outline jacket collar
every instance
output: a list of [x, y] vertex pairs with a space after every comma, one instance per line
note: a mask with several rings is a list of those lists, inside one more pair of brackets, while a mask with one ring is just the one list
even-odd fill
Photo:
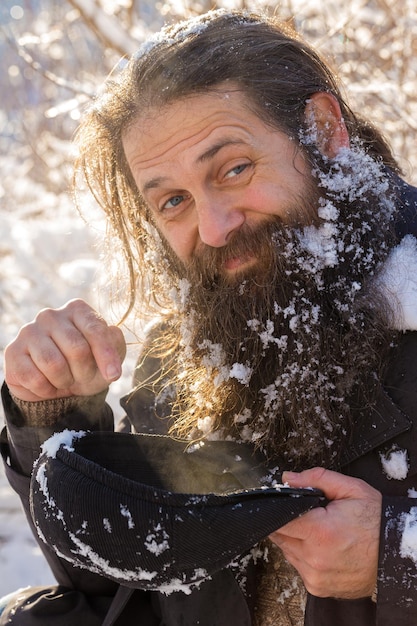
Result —
[[340, 460], [340, 467], [343, 467], [376, 448], [388, 442], [395, 437], [407, 431], [411, 428], [411, 421], [397, 406], [381, 386], [374, 406], [362, 411], [361, 415], [356, 422], [353, 431], [352, 438], [347, 449], [343, 453]]
[[[389, 275], [386, 287], [392, 290], [392, 295], [396, 300], [400, 317], [399, 330], [415, 330], [417, 317], [414, 313], [414, 306], [417, 296], [417, 285], [412, 274], [413, 270], [409, 266], [404, 273], [404, 265], [396, 261], [396, 255], [400, 249], [409, 246], [409, 257], [408, 262], [415, 269], [417, 261], [416, 247], [417, 229], [417, 189], [404, 181], [395, 174], [391, 174], [398, 198], [398, 210], [395, 226], [398, 245], [387, 262], [387, 271]], [[408, 431], [412, 425], [412, 421], [397, 405], [383, 386], [381, 385], [374, 406], [363, 410], [357, 420], [349, 447], [343, 454], [340, 461], [340, 467], [347, 465], [372, 450], [388, 442], [397, 436]], [[414, 366], [414, 343], [406, 340], [406, 332], [403, 336], [402, 346], [410, 346], [412, 357], [408, 364]], [[402, 360], [397, 354], [396, 364]], [[417, 457], [415, 462], [417, 470]]]

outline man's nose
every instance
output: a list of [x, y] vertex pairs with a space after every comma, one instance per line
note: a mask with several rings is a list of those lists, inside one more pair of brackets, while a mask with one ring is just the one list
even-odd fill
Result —
[[231, 235], [242, 226], [245, 221], [245, 212], [223, 199], [207, 198], [197, 206], [199, 235], [202, 242], [212, 247], [221, 247], [226, 245]]

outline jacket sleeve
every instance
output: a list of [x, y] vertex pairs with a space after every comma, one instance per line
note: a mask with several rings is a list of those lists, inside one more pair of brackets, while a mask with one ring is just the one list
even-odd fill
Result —
[[[6, 385], [2, 385], [2, 397], [6, 421], [6, 426], [1, 434], [0, 446], [6, 475], [10, 484], [20, 497], [28, 522], [36, 539], [39, 540], [30, 515], [30, 475], [34, 460], [39, 456], [41, 444], [55, 432], [66, 429], [77, 430], [113, 430], [113, 415], [111, 409], [105, 403], [106, 392], [90, 398], [67, 399], [63, 401], [49, 401], [37, 403], [25, 403], [25, 405], [38, 405], [34, 407], [26, 406], [27, 412], [36, 411], [35, 426], [29, 424], [25, 411], [14, 402]], [[56, 555], [43, 541], [37, 541], [47, 560], [58, 583], [64, 587], [80, 589], [88, 594], [99, 595], [114, 595], [117, 585], [95, 574], [76, 568]]]
[[396, 496], [384, 496], [383, 499], [377, 597], [377, 626], [384, 626], [417, 624], [417, 500], [413, 498]]

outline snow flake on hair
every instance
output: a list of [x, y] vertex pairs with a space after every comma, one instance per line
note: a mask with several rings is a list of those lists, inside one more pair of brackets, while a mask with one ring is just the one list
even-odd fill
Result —
[[[159, 31], [155, 33], [142, 44], [133, 56], [136, 61], [144, 57], [156, 47], [162, 44], [171, 45], [185, 40], [191, 36], [197, 36], [204, 32], [214, 19], [221, 16], [231, 16], [236, 15], [236, 12], [220, 8], [221, 9], [212, 10], [196, 17], [181, 21], [173, 25], [166, 25]], [[246, 23], [245, 16], [250, 14], [245, 12], [239, 14], [240, 24]], [[253, 18], [249, 23], [254, 23]]]
[[[365, 197], [369, 192], [382, 197], [387, 192], [389, 183], [385, 172], [380, 162], [379, 162], [365, 152], [359, 141], [353, 141], [351, 147], [347, 148], [341, 148], [336, 156], [332, 161], [332, 175], [331, 177], [326, 173], [316, 170], [315, 174], [319, 179], [321, 185], [329, 191], [334, 193], [340, 200], [352, 203]], [[390, 208], [388, 213], [392, 213], [392, 208]]]

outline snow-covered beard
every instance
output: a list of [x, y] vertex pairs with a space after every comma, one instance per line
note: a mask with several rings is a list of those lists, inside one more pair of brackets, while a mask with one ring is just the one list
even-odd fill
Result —
[[[297, 469], [313, 464], [335, 465], [344, 444], [348, 443], [351, 424], [373, 400], [374, 390], [383, 370], [384, 356], [393, 336], [388, 329], [389, 308], [368, 285], [387, 255], [391, 246], [391, 221], [394, 208], [384, 170], [360, 150], [345, 150], [333, 161], [323, 160], [323, 168], [315, 170], [317, 192], [305, 202], [318, 208], [319, 222], [299, 228], [285, 226], [275, 217], [254, 230], [243, 226], [227, 247], [216, 249], [206, 247], [182, 273], [177, 287], [181, 294], [180, 345], [177, 357], [175, 433], [187, 437], [233, 438], [253, 442], [283, 467]], [[226, 258], [254, 256], [260, 261], [244, 275], [231, 280], [219, 271]]]

